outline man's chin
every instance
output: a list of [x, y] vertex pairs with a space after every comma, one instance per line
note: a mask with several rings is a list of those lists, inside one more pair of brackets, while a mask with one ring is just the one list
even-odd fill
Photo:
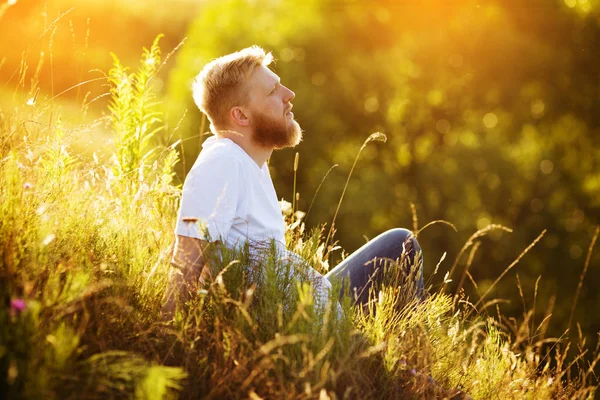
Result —
[[294, 131], [292, 135], [292, 140], [290, 140], [290, 145], [286, 147], [288, 147], [292, 148], [297, 146], [302, 141], [303, 137], [302, 130], [297, 122], [295, 120], [293, 121], [294, 127]]

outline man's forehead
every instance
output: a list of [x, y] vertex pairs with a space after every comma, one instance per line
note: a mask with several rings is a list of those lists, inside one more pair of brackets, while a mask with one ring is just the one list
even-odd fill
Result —
[[252, 73], [253, 80], [260, 82], [263, 85], [272, 85], [281, 80], [278, 75], [270, 69], [263, 65], [261, 65], [255, 68], [253, 75]]

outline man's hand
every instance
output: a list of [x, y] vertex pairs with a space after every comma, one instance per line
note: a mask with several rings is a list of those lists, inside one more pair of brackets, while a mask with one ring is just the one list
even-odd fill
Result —
[[171, 262], [172, 268], [169, 275], [168, 285], [163, 298], [163, 306], [161, 312], [161, 319], [167, 321], [172, 319], [177, 305], [186, 302], [197, 289], [208, 285], [212, 280], [209, 266], [206, 263], [204, 252], [209, 242], [195, 238], [178, 235], [176, 237]]

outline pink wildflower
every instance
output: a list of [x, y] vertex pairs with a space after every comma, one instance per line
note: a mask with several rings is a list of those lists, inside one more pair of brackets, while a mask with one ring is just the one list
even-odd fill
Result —
[[15, 312], [19, 312], [19, 313], [25, 310], [26, 306], [26, 304], [25, 300], [21, 299], [12, 299], [10, 303], [11, 311]]

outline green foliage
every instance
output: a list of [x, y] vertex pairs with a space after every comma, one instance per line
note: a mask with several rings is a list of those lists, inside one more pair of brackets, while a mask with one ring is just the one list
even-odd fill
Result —
[[116, 136], [115, 172], [118, 176], [123, 175], [127, 176], [134, 172], [143, 173], [142, 164], [152, 164], [155, 148], [151, 142], [156, 133], [160, 131], [161, 114], [158, 110], [159, 103], [151, 85], [151, 80], [155, 77], [161, 61], [158, 42], [164, 36], [159, 34], [149, 50], [144, 48], [139, 69], [136, 73], [128, 73], [129, 68], [123, 66], [116, 55], [111, 53], [115, 66], [109, 71], [108, 80], [111, 85], [111, 101], [109, 106], [113, 130]]
[[89, 357], [82, 366], [89, 374], [92, 384], [88, 383], [92, 388], [96, 386], [98, 393], [91, 392], [85, 396], [89, 398], [104, 398], [108, 396], [122, 396], [127, 393], [130, 398], [149, 400], [171, 398], [175, 398], [173, 390], [181, 390], [181, 382], [186, 379], [186, 374], [179, 368], [169, 367], [158, 365], [153, 365], [140, 356], [122, 351], [109, 351]]

